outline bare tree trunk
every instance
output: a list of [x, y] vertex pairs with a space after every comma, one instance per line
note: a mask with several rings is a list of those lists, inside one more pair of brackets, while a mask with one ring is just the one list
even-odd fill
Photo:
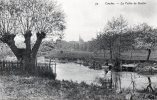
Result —
[[112, 48], [110, 46], [110, 61], [112, 62], [113, 57], [112, 56]]
[[103, 50], [104, 56], [104, 60], [106, 58], [106, 54], [104, 48]]
[[25, 54], [23, 58], [23, 66], [24, 66], [26, 71], [30, 73], [34, 73], [33, 72], [35, 66], [32, 64], [31, 63], [32, 59], [31, 54], [31, 38], [32, 34], [30, 30], [28, 30], [24, 35], [25, 39], [26, 49]]
[[149, 88], [150, 88], [150, 89], [154, 94], [154, 90], [151, 85], [152, 84], [151, 81], [150, 77], [148, 77], [149, 84], [146, 89], [147, 89], [148, 92]]
[[24, 61], [25, 67], [26, 65], [26, 70], [29, 71], [31, 72], [29, 73], [35, 74], [35, 69], [36, 65], [35, 67], [36, 60], [36, 56], [41, 43], [46, 34], [43, 32], [39, 33], [39, 32], [35, 35], [37, 35], [37, 39], [32, 49], [31, 48], [30, 35], [31, 37], [30, 32], [28, 32], [28, 37], [26, 36], [25, 38], [26, 42], [25, 40], [26, 46], [26, 53]]
[[151, 52], [151, 49], [147, 49], [148, 52], [147, 59], [145, 60], [149, 61]]

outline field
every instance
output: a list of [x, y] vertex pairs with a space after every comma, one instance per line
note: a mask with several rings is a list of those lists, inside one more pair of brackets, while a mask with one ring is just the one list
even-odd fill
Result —
[[[102, 52], [96, 52], [98, 53], [83, 51], [65, 51], [53, 50], [49, 52], [45, 52], [39, 55], [44, 55], [48, 57], [53, 57], [51, 58], [55, 57], [60, 58], [79, 59], [85, 58], [86, 59], [95, 57], [97, 58], [104, 59], [104, 55], [105, 55], [105, 59], [110, 59], [110, 56], [109, 51], [107, 51], [106, 49], [105, 54]], [[145, 50], [127, 50], [129, 51], [125, 51], [121, 53], [121, 58], [125, 60], [146, 60], [147, 58], [147, 54], [149, 53]], [[150, 60], [157, 61], [157, 50], [152, 50], [150, 57]]]

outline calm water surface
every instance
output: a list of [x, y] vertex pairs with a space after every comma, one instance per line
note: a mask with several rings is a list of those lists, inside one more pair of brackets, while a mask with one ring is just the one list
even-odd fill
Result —
[[82, 65], [80, 66], [79, 64], [71, 63], [64, 63], [66, 64], [57, 63], [57, 70], [56, 68], [57, 75], [57, 79], [62, 80], [70, 80], [79, 82], [79, 83], [83, 81], [89, 84], [93, 83], [97, 83], [97, 79], [101, 77], [102, 78], [111, 79], [112, 76], [113, 83], [116, 87], [126, 89], [143, 89], [147, 87], [149, 83], [148, 78], [149, 76], [151, 80], [152, 87], [157, 87], [157, 75], [150, 75], [148, 76], [140, 75], [134, 72], [107, 72], [109, 73], [105, 74], [104, 70], [97, 70], [89, 69], [89, 68]]
[[89, 69], [89, 68], [82, 65], [80, 66], [79, 64], [71, 63], [66, 63], [64, 64], [58, 63], [56, 69], [57, 75], [57, 79], [62, 80], [62, 79], [66, 80], [70, 80], [80, 82], [85, 81], [87, 83], [93, 83], [97, 77], [103, 77], [104, 75], [104, 71], [102, 70], [97, 70]]

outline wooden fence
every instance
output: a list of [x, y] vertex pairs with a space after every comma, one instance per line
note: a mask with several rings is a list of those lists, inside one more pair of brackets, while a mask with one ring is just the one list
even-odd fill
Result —
[[23, 64], [19, 62], [7, 61], [0, 61], [0, 71], [7, 71], [20, 70], [25, 70], [23, 69], [25, 68], [21, 67], [22, 65]]
[[[45, 63], [37, 63], [35, 67], [35, 72], [39, 75], [45, 75], [52, 74], [56, 75], [56, 65], [55, 61], [54, 61], [50, 59], [49, 62]], [[13, 61], [0, 61], [0, 72], [4, 72], [5, 73], [9, 72], [13, 72], [13, 73], [18, 71], [23, 72], [25, 71], [25, 69], [22, 65], [22, 63], [15, 61], [17, 62]]]
[[43, 74], [52, 73], [56, 75], [56, 62], [54, 60], [50, 59], [48, 60], [50, 61], [46, 61], [45, 63], [37, 63], [36, 66], [36, 70], [39, 74]]

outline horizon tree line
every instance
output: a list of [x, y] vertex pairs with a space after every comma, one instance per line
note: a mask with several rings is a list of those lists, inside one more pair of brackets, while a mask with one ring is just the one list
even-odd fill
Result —
[[97, 45], [96, 46], [97, 50], [103, 50], [105, 54], [105, 50], [109, 50], [110, 58], [110, 60], [116, 59], [120, 59], [121, 58], [121, 54], [122, 52], [127, 50], [142, 49], [146, 50], [148, 52], [146, 60], [149, 61], [150, 57], [150, 56], [152, 49], [154, 49], [156, 45], [157, 35], [157, 28], [150, 26], [146, 23], [144, 23], [134, 26], [128, 26], [128, 24], [126, 20], [123, 16], [119, 16], [121, 17], [115, 18], [113, 16], [112, 20], [108, 21], [106, 25], [102, 31], [98, 33], [97, 37], [96, 37], [95, 41]]

